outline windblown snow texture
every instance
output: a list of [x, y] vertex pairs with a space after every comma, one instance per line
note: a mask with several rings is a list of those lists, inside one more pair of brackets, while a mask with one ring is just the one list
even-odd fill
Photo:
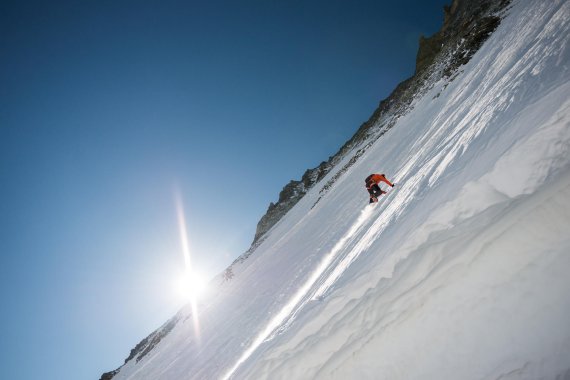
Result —
[[[561, 0], [515, 0], [499, 27], [452, 81], [442, 79], [414, 102], [412, 111], [400, 117], [395, 126], [373, 144], [319, 201], [319, 185], [315, 186], [270, 230], [253, 255], [233, 268], [233, 279], [216, 285], [200, 309], [199, 338], [189, 315], [190, 308], [182, 310], [176, 327], [140, 361], [129, 360], [115, 375], [114, 379], [488, 379], [570, 379], [570, 235], [567, 230], [570, 223], [570, 2]], [[368, 206], [363, 180], [369, 173], [381, 171], [399, 185], [378, 204]], [[322, 184], [344, 165], [340, 163], [323, 178]]]

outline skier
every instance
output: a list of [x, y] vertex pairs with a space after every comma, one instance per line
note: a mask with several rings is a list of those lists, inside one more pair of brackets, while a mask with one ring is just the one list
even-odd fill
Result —
[[386, 193], [379, 186], [379, 182], [383, 182], [392, 187], [396, 184], [391, 183], [385, 176], [384, 174], [372, 174], [365, 178], [366, 187], [370, 195], [370, 202], [368, 203], [373, 203], [378, 201], [379, 196]]

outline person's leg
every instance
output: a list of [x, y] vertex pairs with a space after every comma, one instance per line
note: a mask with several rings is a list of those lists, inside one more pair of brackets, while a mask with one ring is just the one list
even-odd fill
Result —
[[371, 187], [367, 187], [367, 191], [369, 192], [370, 198], [370, 202], [368, 203], [373, 203], [377, 201], [377, 198], [375, 194], [374, 188], [373, 186]]
[[379, 197], [381, 195], [387, 193], [381, 189], [378, 184], [376, 184], [372, 187], [374, 194], [375, 197]]

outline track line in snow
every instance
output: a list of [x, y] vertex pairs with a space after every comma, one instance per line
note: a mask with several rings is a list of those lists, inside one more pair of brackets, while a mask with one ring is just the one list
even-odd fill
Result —
[[274, 332], [285, 323], [292, 320], [298, 311], [310, 300], [307, 296], [313, 286], [331, 264], [338, 254], [373, 214], [375, 207], [367, 206], [361, 213], [357, 220], [331, 250], [327, 255], [325, 255], [318, 266], [305, 283], [300, 287], [292, 298], [279, 312], [276, 316], [272, 318], [268, 324], [256, 338], [251, 345], [240, 357], [231, 369], [221, 378], [224, 380], [230, 379], [234, 373], [255, 351], [265, 341], [274, 337]]

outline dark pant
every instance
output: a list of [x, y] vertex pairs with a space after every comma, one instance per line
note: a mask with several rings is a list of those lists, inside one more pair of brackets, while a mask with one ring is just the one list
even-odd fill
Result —
[[376, 197], [380, 196], [383, 192], [378, 185], [379, 184], [375, 184], [368, 188], [367, 189], [370, 195]]

